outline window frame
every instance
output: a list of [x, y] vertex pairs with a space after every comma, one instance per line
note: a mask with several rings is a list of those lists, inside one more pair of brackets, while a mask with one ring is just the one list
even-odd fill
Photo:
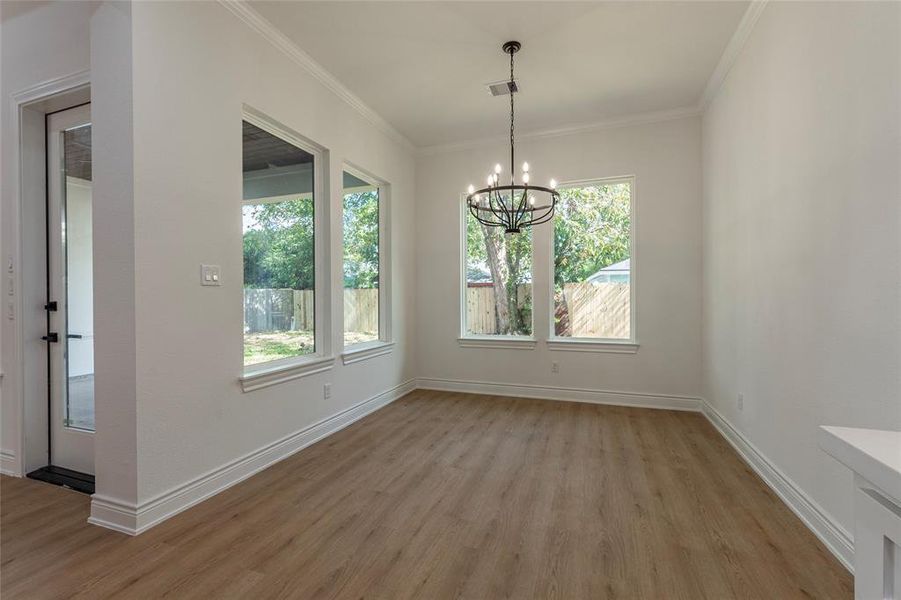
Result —
[[466, 201], [466, 194], [461, 194], [459, 204], [460, 277], [459, 284], [459, 330], [458, 345], [463, 348], [494, 348], [518, 350], [533, 350], [537, 344], [536, 332], [535, 301], [536, 234], [533, 228], [531, 234], [531, 282], [532, 288], [531, 335], [505, 335], [471, 334], [467, 332], [467, 291], [468, 287], [467, 270], [467, 226], [470, 215]]
[[[327, 149], [251, 107], [244, 105], [242, 113], [242, 121], [246, 121], [272, 135], [313, 155], [313, 209], [314, 315], [314, 353], [249, 365], [243, 365], [244, 334], [242, 313], [241, 341], [243, 373], [239, 379], [244, 393], [332, 369], [335, 359], [332, 347], [332, 334], [329, 239], [330, 191], [326, 175], [329, 171], [329, 157]], [[244, 202], [242, 190], [240, 206], [263, 203], [267, 198]], [[241, 265], [241, 290], [243, 295], [244, 285], [243, 259]], [[243, 189], [243, 176], [240, 183]]]
[[[341, 286], [342, 300], [341, 323], [342, 363], [348, 365], [391, 353], [394, 346], [392, 327], [391, 287], [391, 231], [390, 227], [391, 189], [390, 183], [349, 162], [342, 164], [341, 181], [341, 205], [342, 209], [341, 228]], [[345, 191], [343, 180], [344, 171], [368, 183], [378, 191], [378, 266], [379, 270], [378, 281], [378, 320], [379, 326], [378, 339], [349, 345], [343, 345], [345, 331], [344, 326], [343, 298], [344, 282], [343, 278], [344, 258], [344, 233], [343, 210]]]
[[576, 188], [624, 183], [629, 183], [630, 189], [630, 339], [614, 338], [570, 337], [555, 335], [555, 310], [554, 286], [555, 276], [555, 256], [554, 247], [556, 214], [550, 222], [552, 226], [548, 236], [548, 277], [547, 293], [549, 305], [549, 325], [546, 342], [548, 349], [560, 351], [591, 352], [602, 352], [622, 354], [635, 354], [640, 346], [637, 334], [637, 317], [638, 309], [637, 296], [638, 282], [637, 235], [638, 207], [635, 175], [624, 175], [568, 181], [558, 184], [557, 189]]

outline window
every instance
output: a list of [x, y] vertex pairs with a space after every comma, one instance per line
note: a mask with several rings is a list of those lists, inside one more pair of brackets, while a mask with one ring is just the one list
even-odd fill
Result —
[[243, 124], [243, 244], [244, 266], [244, 365], [248, 366], [315, 354], [318, 345], [315, 317], [315, 177], [317, 168], [315, 150], [301, 148], [298, 141], [290, 142], [246, 120]]
[[560, 203], [554, 218], [553, 261], [554, 277], [553, 304], [554, 308], [553, 321], [554, 335], [558, 337], [633, 340], [631, 266], [632, 244], [632, 179], [598, 181], [560, 189]]
[[380, 226], [380, 187], [359, 174], [345, 171], [343, 175], [344, 196], [343, 201], [343, 234], [344, 254], [343, 267], [344, 289], [344, 345], [349, 346], [386, 339], [382, 324], [381, 312], [383, 303], [380, 298], [380, 286], [382, 275], [380, 249], [380, 238], [382, 230]]
[[466, 232], [464, 247], [465, 260], [464, 321], [464, 336], [531, 336], [533, 331], [532, 316], [532, 228], [526, 228], [522, 233], [506, 235], [501, 228], [482, 226], [463, 205]]

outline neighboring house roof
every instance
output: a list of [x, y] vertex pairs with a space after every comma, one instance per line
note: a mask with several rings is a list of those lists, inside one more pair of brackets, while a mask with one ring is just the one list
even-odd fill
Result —
[[630, 274], [630, 259], [625, 259], [625, 260], [618, 262], [601, 269], [586, 279], [587, 282], [593, 282], [611, 275], [626, 274]]

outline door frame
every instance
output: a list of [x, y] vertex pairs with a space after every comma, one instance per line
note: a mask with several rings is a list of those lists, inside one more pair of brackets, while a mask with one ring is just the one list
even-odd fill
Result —
[[17, 144], [4, 173], [4, 179], [8, 178], [9, 192], [0, 206], [4, 230], [2, 295], [4, 299], [2, 349], [2, 383], [4, 427], [3, 447], [0, 453], [0, 472], [19, 477], [48, 464], [47, 439], [49, 432], [46, 345], [40, 338], [46, 331], [46, 313], [32, 308], [37, 301], [42, 307], [46, 292], [46, 260], [45, 235], [46, 197], [46, 142], [45, 115], [91, 100], [90, 71], [84, 70], [47, 81], [11, 94], [9, 135]]

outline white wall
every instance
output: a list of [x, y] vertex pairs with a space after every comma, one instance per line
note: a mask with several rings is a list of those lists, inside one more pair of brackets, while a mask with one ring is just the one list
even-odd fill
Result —
[[[45, 344], [39, 340], [45, 327], [24, 328], [26, 311], [38, 311], [43, 319], [42, 307], [46, 292], [43, 270], [45, 259], [42, 239], [30, 233], [43, 227], [43, 190], [22, 199], [29, 205], [20, 206], [18, 193], [20, 169], [23, 157], [18, 157], [18, 129], [12, 98], [43, 84], [90, 69], [90, 18], [96, 7], [95, 2], [48, 3], [26, 2], [1, 2], [0, 7], [0, 153], [0, 249], [2, 256], [3, 276], [0, 280], [0, 295], [3, 299], [3, 313], [0, 325], [1, 368], [3, 373], [0, 407], [0, 444], [3, 469], [18, 474], [23, 452], [20, 409], [23, 396], [46, 399], [46, 372], [40, 369], [26, 372], [22, 367], [22, 355], [45, 356]], [[8, 295], [7, 263], [11, 258], [14, 266], [13, 278], [14, 296]], [[43, 116], [36, 112], [23, 115], [36, 127], [42, 127]], [[14, 302], [15, 319], [7, 319], [7, 303]], [[37, 430], [46, 431], [46, 409], [43, 407], [43, 424]], [[41, 152], [23, 158], [39, 162]], [[20, 224], [26, 234], [21, 236]]]
[[[699, 117], [586, 132], [557, 137], [522, 139], [517, 142], [517, 161], [528, 160], [536, 181], [547, 181], [551, 176], [562, 182], [634, 174], [637, 209], [637, 237], [635, 249], [636, 331], [640, 347], [636, 355], [548, 351], [542, 342], [535, 350], [459, 348], [460, 320], [461, 252], [460, 195], [470, 183], [476, 184], [499, 160], [507, 170], [508, 145], [499, 144], [422, 157], [417, 162], [417, 348], [419, 376], [449, 380], [484, 381], [664, 395], [698, 396], [700, 391], [700, 250], [701, 158]], [[544, 339], [549, 329], [549, 302], [542, 290], [548, 290], [551, 224], [535, 229], [535, 335]], [[551, 373], [551, 361], [559, 361], [560, 373]]]
[[[94, 278], [102, 293], [95, 296], [97, 432], [96, 436], [97, 495], [129, 507], [144, 502], [413, 378], [412, 329], [414, 310], [413, 217], [414, 162], [411, 153], [362, 116], [280, 50], [218, 3], [107, 3], [3, 4], [3, 252], [20, 262], [17, 202], [14, 181], [17, 142], [11, 128], [10, 93], [91, 68], [94, 121]], [[331, 284], [332, 342], [336, 355], [342, 345], [341, 207], [343, 161], [348, 161], [389, 182], [391, 191], [393, 336], [397, 344], [390, 354], [345, 366], [337, 359], [333, 370], [250, 393], [241, 391], [242, 353], [241, 119], [245, 103], [328, 149], [327, 173], [334, 184], [326, 201], [335, 217], [326, 225], [332, 259], [326, 267]], [[17, 395], [21, 393], [15, 329], [3, 319], [3, 406], [2, 445], [5, 457], [18, 455], [20, 435]], [[200, 263], [221, 264], [224, 284], [217, 288], [200, 287]], [[324, 399], [323, 383], [332, 382], [331, 399]]]
[[[704, 175], [704, 397], [845, 529], [851, 532], [851, 473], [817, 448], [816, 426], [826, 424], [892, 429], [901, 429], [901, 383], [899, 371], [901, 340], [901, 255], [899, 226], [901, 145], [901, 37], [901, 3], [769, 3], [703, 121]], [[744, 410], [737, 410], [738, 393], [744, 393]]]
[[[414, 174], [413, 157], [261, 36], [218, 3], [134, 3], [133, 7], [134, 149], [135, 255], [139, 503], [408, 380], [414, 375], [411, 350], [414, 280], [412, 225]], [[391, 183], [392, 194], [393, 332], [398, 343], [391, 354], [343, 367], [339, 359], [332, 371], [244, 394], [237, 380], [242, 371], [242, 102], [329, 150], [331, 227], [332, 344], [340, 352], [342, 335], [341, 250], [342, 163], [347, 160]], [[222, 287], [200, 287], [200, 263], [222, 265]], [[333, 382], [332, 398], [323, 399], [323, 383]]]

